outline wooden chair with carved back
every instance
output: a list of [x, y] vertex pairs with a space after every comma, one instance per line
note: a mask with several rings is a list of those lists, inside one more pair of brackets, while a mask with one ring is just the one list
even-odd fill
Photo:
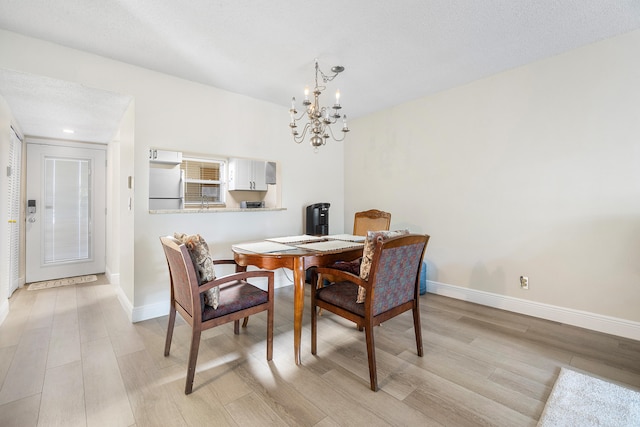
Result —
[[353, 234], [359, 236], [366, 236], [368, 231], [384, 231], [389, 230], [391, 218], [391, 213], [386, 212], [375, 209], [371, 209], [366, 211], [356, 212], [354, 216], [354, 221]]
[[[366, 211], [356, 212], [354, 216], [354, 220], [353, 235], [360, 236], [367, 236], [368, 231], [388, 231], [390, 226], [391, 214], [386, 212], [375, 209], [371, 209]], [[361, 258], [349, 262], [341, 261], [335, 263], [330, 267], [350, 272], [355, 275], [359, 275], [360, 269]]]

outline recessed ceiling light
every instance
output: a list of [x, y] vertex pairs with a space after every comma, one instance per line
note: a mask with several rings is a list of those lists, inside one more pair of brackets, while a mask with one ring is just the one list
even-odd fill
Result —
[[74, 130], [70, 129], [63, 129], [64, 134], [65, 133], [72, 134], [74, 133]]

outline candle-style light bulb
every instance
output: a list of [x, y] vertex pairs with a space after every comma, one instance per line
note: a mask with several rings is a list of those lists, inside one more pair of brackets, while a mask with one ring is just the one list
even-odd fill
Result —
[[309, 87], [307, 86], [305, 86], [304, 94], [305, 96], [305, 100], [308, 100], [309, 98]]
[[348, 129], [347, 122], [347, 116], [345, 113], [343, 116], [343, 130]]
[[291, 108], [291, 110], [295, 110], [295, 101], [296, 101], [295, 97], [292, 97]]
[[336, 93], [336, 105], [340, 105], [340, 90], [337, 90]]

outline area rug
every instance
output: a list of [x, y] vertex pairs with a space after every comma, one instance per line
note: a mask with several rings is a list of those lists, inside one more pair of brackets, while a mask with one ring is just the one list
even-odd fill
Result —
[[97, 275], [86, 275], [84, 276], [79, 276], [47, 281], [35, 282], [28, 285], [28, 290], [35, 290], [65, 286], [78, 284], [92, 282], [97, 280]]
[[582, 427], [599, 426], [625, 427], [632, 426], [636, 427], [640, 426], [640, 392], [626, 388], [570, 370], [562, 368], [541, 416], [538, 427], [562, 426], [578, 426]]

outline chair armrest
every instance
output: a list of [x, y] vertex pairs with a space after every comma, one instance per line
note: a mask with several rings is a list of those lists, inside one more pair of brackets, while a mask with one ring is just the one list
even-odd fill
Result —
[[235, 273], [223, 276], [215, 279], [209, 282], [202, 284], [199, 288], [199, 293], [201, 294], [206, 291], [215, 287], [228, 283], [241, 280], [246, 280], [253, 277], [263, 277], [269, 279], [271, 284], [273, 283], [274, 273], [273, 271], [261, 270], [256, 270], [254, 271], [250, 271]]
[[368, 282], [363, 280], [358, 276], [353, 274], [346, 271], [336, 269], [320, 267], [315, 270], [318, 276], [318, 283], [322, 283], [322, 280], [326, 278], [331, 277], [332, 281], [348, 281], [368, 289], [370, 286]]
[[226, 259], [222, 260], [213, 260], [213, 264], [215, 265], [230, 264], [236, 264], [235, 260], [231, 259]]

